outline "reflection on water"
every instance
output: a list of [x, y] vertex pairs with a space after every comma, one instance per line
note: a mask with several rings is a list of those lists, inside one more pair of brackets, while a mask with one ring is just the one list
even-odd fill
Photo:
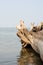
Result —
[[[20, 44], [20, 41], [18, 39], [20, 38], [17, 38], [17, 36], [16, 36], [16, 29], [15, 28], [0, 28], [0, 65], [43, 65], [42, 61], [40, 60], [39, 56], [30, 48], [28, 49], [23, 48], [21, 49], [21, 44]], [[19, 58], [18, 58], [19, 55]], [[21, 50], [21, 51], [20, 51]]]
[[20, 53], [20, 57], [18, 59], [18, 65], [43, 65], [43, 62], [41, 61], [40, 56], [36, 53], [35, 52], [32, 48], [27, 48], [29, 49], [22, 48], [21, 52]]

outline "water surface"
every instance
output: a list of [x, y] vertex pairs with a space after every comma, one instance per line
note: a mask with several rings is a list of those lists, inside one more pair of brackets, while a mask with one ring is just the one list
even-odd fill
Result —
[[39, 55], [36, 54], [31, 48], [27, 49], [22, 48], [21, 45], [19, 38], [16, 36], [16, 32], [17, 32], [15, 28], [0, 28], [0, 65], [43, 65], [43, 64], [39, 56]]

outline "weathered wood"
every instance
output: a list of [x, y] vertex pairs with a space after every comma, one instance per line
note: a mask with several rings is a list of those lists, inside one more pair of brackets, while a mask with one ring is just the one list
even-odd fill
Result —
[[28, 44], [29, 43], [31, 42], [26, 38], [24, 34], [23, 34], [19, 31], [18, 33], [17, 31], [17, 36], [20, 37], [21, 40]]
[[32, 30], [28, 31], [26, 27], [27, 26], [25, 26], [23, 21], [22, 20], [19, 27], [17, 26], [16, 28], [18, 29], [17, 36], [22, 40], [21, 43], [22, 41], [22, 46], [25, 47], [28, 45], [32, 45], [31, 46], [37, 53], [39, 53], [42, 60], [43, 62], [43, 24], [41, 24], [38, 26], [33, 26]]

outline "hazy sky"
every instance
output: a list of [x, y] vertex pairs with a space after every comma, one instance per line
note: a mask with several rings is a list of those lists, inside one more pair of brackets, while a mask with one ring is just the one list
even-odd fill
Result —
[[43, 21], [43, 0], [0, 0], [0, 27], [14, 27], [18, 24], [20, 19], [24, 20], [25, 23], [28, 27], [30, 24], [30, 22], [40, 23], [38, 22]]

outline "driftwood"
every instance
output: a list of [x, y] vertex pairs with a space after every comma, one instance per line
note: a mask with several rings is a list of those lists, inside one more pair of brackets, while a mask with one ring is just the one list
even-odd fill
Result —
[[39, 53], [42, 60], [43, 62], [43, 23], [39, 23], [41, 24], [37, 26], [32, 26], [32, 30], [31, 28], [29, 32], [25, 25], [23, 21], [21, 19], [20, 24], [20, 25], [16, 27], [18, 30], [17, 35], [20, 39], [22, 43], [22, 46], [25, 47], [28, 45], [32, 45], [30, 46], [38, 53]]

